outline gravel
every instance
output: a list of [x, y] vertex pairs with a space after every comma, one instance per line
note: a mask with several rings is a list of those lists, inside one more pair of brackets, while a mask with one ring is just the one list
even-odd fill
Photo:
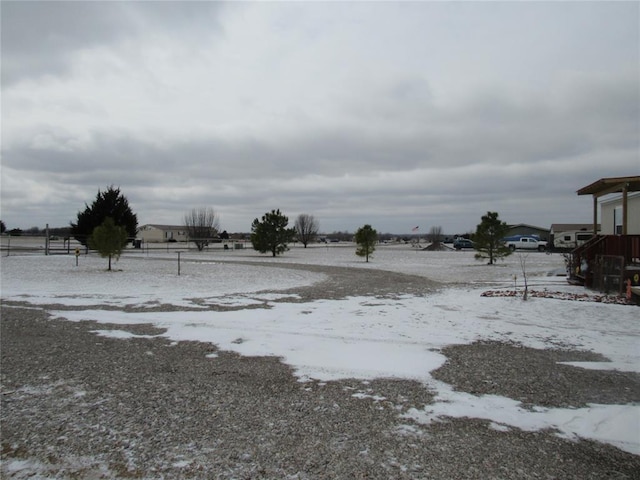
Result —
[[477, 342], [470, 345], [458, 345], [445, 347], [442, 352], [447, 358], [446, 364], [432, 373], [433, 377], [455, 386], [457, 390], [479, 395], [490, 394], [505, 396], [519, 401], [525, 406], [535, 406], [573, 408], [585, 407], [588, 403], [617, 404], [640, 402], [640, 374], [633, 372], [624, 372], [609, 370], [591, 370], [565, 365], [558, 362], [597, 362], [608, 361], [604, 356], [591, 352], [554, 349], [539, 350], [516, 344], [508, 344], [497, 342]]
[[[549, 431], [525, 432], [514, 428], [498, 432], [486, 421], [474, 419], [446, 419], [423, 426], [400, 416], [411, 408], [422, 408], [434, 399], [425, 385], [412, 381], [392, 379], [299, 382], [288, 367], [274, 357], [242, 357], [201, 342], [172, 343], [162, 338], [115, 339], [96, 336], [91, 330], [110, 328], [155, 336], [163, 331], [149, 325], [110, 325], [50, 319], [43, 308], [4, 302], [1, 311], [1, 398], [2, 478], [97, 479], [101, 478], [296, 479], [479, 479], [640, 479], [640, 457], [598, 442], [566, 440]], [[449, 361], [432, 375], [470, 393], [496, 393], [530, 404], [554, 406], [580, 406], [588, 402], [621, 403], [640, 401], [638, 375], [584, 370], [555, 362], [577, 360], [603, 360], [585, 352], [531, 349], [511, 344], [481, 342], [470, 345], [446, 347], [443, 352]], [[377, 271], [305, 266], [329, 274], [327, 282], [295, 290], [305, 300], [357, 294], [394, 295], [405, 293], [425, 294], [438, 285], [423, 279]]]

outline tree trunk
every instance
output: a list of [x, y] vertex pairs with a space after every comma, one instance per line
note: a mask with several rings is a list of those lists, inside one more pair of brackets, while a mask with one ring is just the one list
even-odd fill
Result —
[[112, 256], [110, 254], [108, 257], [108, 269], [110, 272], [112, 268], [111, 267], [111, 260]]

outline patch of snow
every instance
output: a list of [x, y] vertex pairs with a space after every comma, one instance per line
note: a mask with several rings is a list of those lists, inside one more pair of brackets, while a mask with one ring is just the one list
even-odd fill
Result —
[[[250, 356], [276, 355], [293, 368], [300, 381], [358, 378], [364, 381], [382, 377], [406, 378], [419, 381], [436, 393], [435, 403], [421, 410], [409, 410], [406, 417], [420, 423], [448, 417], [487, 418], [494, 429], [519, 428], [525, 430], [554, 429], [568, 438], [583, 437], [608, 443], [640, 455], [640, 405], [593, 405], [578, 409], [523, 409], [516, 400], [492, 395], [477, 396], [455, 391], [448, 385], [432, 378], [430, 372], [441, 366], [446, 359], [440, 352], [445, 346], [484, 340], [511, 341], [535, 348], [574, 348], [602, 354], [611, 362], [567, 362], [578, 367], [640, 372], [640, 327], [637, 307], [563, 300], [555, 298], [481, 297], [487, 288], [522, 290], [521, 269], [517, 254], [492, 267], [474, 261], [473, 252], [423, 252], [400, 246], [379, 247], [369, 263], [356, 258], [354, 248], [294, 248], [278, 259], [247, 252], [183, 254], [182, 274], [177, 276], [175, 258], [169, 253], [149, 258], [142, 254], [125, 254], [118, 264], [119, 272], [105, 272], [105, 259], [83, 255], [77, 268], [73, 257], [7, 257], [2, 259], [2, 300], [26, 301], [41, 305], [55, 304], [77, 307], [73, 310], [55, 309], [49, 312], [56, 318], [123, 325], [152, 324], [167, 331], [160, 336], [174, 342], [191, 340], [212, 343], [219, 349]], [[352, 297], [339, 300], [321, 300], [305, 303], [280, 303], [286, 294], [264, 292], [314, 284], [327, 278], [323, 274], [280, 268], [281, 264], [290, 262], [367, 269], [371, 268], [418, 275], [446, 283], [438, 293], [397, 298]], [[575, 295], [585, 290], [567, 284], [565, 278], [546, 275], [563, 268], [563, 256], [537, 253], [527, 254], [528, 287]], [[100, 306], [160, 305], [171, 304], [178, 310], [169, 312], [106, 310]], [[120, 338], [152, 338], [115, 330], [96, 330], [97, 334]], [[202, 308], [204, 303], [239, 307], [229, 311], [213, 311]], [[269, 308], [244, 308], [267, 302]], [[228, 262], [252, 261], [251, 266]]]
[[155, 338], [158, 336], [150, 335], [139, 335], [129, 332], [122, 330], [94, 330], [91, 332], [103, 337], [120, 339], [143, 338]]

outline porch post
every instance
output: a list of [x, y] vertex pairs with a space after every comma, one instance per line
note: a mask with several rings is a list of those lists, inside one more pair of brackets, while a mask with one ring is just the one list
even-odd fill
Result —
[[622, 233], [623, 235], [627, 235], [627, 215], [628, 211], [627, 206], [627, 200], [628, 188], [629, 184], [627, 183], [626, 183], [623, 188], [622, 195], [623, 193], [622, 202], [622, 223], [623, 221], [622, 229]]
[[597, 215], [598, 199], [596, 195], [593, 195], [593, 232], [594, 236], [598, 235], [597, 226]]

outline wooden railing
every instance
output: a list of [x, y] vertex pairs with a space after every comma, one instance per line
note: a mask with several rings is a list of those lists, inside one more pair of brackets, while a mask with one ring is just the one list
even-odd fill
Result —
[[591, 288], [602, 288], [607, 284], [602, 277], [608, 269], [603, 269], [603, 263], [606, 257], [621, 257], [623, 276], [625, 267], [640, 264], [640, 235], [600, 235], [594, 237], [583, 245], [573, 250], [570, 255], [569, 268], [569, 281], [573, 283], [579, 283]]

